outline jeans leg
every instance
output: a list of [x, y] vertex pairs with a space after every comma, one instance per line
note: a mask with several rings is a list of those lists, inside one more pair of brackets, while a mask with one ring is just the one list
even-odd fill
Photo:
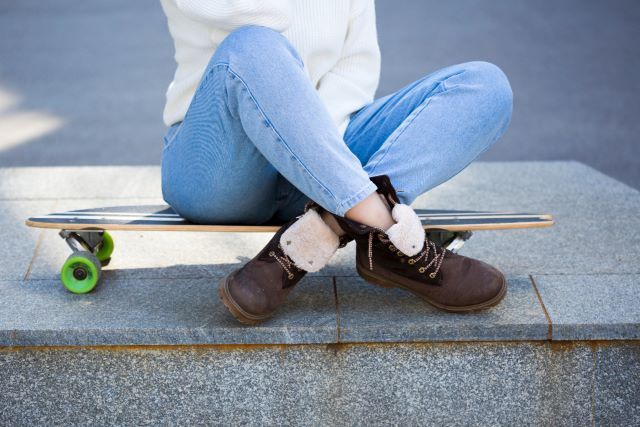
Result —
[[484, 62], [470, 62], [449, 67], [435, 72], [389, 96], [377, 100], [353, 115], [345, 135], [345, 142], [363, 164], [366, 172], [371, 176], [387, 174], [398, 191], [398, 195], [403, 203], [410, 203], [421, 194], [439, 185], [457, 174], [501, 136], [509, 124], [512, 111], [512, 92], [505, 74], [497, 66]]
[[[215, 223], [258, 224], [268, 221], [276, 209], [275, 197], [277, 189], [278, 174], [274, 167], [264, 158], [245, 133], [239, 121], [231, 115], [226, 105], [226, 94], [220, 78], [213, 77], [202, 81], [197, 89], [184, 120], [168, 129], [162, 156], [162, 190], [165, 201], [183, 216], [196, 223]], [[226, 75], [226, 69], [222, 67], [208, 69], [210, 75], [221, 74]]]
[[[512, 109], [512, 93], [508, 80], [497, 66], [483, 62], [471, 62], [445, 68], [423, 78], [392, 94], [376, 100], [353, 115], [344, 136], [345, 143], [358, 158], [370, 176], [388, 174], [397, 191], [402, 203], [410, 204], [417, 197], [457, 174], [499, 138], [509, 125]], [[299, 214], [307, 200], [304, 195], [294, 189], [289, 193], [286, 203], [277, 213], [284, 220]]]
[[[274, 166], [276, 170], [303, 193], [331, 212], [342, 215], [350, 208], [376, 190], [357, 158], [346, 146], [330, 116], [304, 71], [303, 65], [297, 53], [284, 36], [265, 27], [245, 27], [231, 33], [219, 46], [211, 62], [210, 69], [227, 70], [223, 85], [226, 92], [226, 103], [231, 115], [239, 120], [244, 131], [263, 156]], [[213, 76], [205, 74], [204, 80], [211, 78], [221, 78], [223, 71]]]
[[162, 171], [164, 197], [178, 212], [195, 222], [260, 223], [269, 220], [277, 209], [279, 199], [284, 197], [278, 186], [283, 177], [303, 193], [330, 211], [341, 214], [373, 192], [375, 188], [356, 157], [345, 145], [335, 125], [308, 79], [298, 54], [283, 35], [263, 27], [245, 27], [231, 33], [219, 46], [207, 67], [183, 122], [170, 130], [163, 153]]

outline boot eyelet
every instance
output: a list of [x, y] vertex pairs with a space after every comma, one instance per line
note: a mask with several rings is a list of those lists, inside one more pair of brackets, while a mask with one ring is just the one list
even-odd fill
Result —
[[290, 273], [288, 276], [289, 281], [290, 280], [294, 278], [294, 275]]
[[424, 267], [421, 267], [417, 270], [421, 273], [424, 273], [425, 272], [425, 268]]
[[383, 238], [384, 240], [384, 236], [382, 234], [378, 234], [378, 239], [382, 240]]
[[397, 253], [398, 256], [404, 256], [403, 252], [399, 251]]
[[412, 265], [415, 264], [416, 261], [414, 259], [410, 259], [409, 258], [408, 263]]
[[397, 250], [396, 249], [394, 245], [390, 245], [389, 248], [389, 250], [393, 251]]
[[274, 251], [270, 251], [269, 254], [269, 256], [273, 257], [275, 256], [275, 252]]
[[431, 279], [435, 279], [437, 275], [434, 271], [433, 273], [430, 273], [429, 276]]

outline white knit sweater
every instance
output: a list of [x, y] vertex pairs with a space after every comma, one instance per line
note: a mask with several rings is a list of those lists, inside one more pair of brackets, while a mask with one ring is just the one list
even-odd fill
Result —
[[274, 29], [287, 37], [302, 57], [307, 75], [320, 96], [341, 133], [346, 129], [350, 114], [372, 101], [379, 80], [380, 56], [376, 32], [374, 0], [160, 0], [167, 18], [170, 32], [174, 40], [177, 69], [166, 95], [167, 100], [163, 117], [166, 125], [171, 125], [183, 119], [207, 64], [219, 44], [230, 31], [245, 25], [260, 25]]

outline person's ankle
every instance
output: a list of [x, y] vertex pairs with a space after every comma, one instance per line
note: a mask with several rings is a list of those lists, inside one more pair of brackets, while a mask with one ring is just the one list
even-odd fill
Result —
[[391, 210], [387, 201], [381, 198], [379, 194], [376, 192], [371, 194], [346, 212], [345, 217], [357, 222], [386, 231], [390, 227], [396, 223], [391, 216]]
[[380, 198], [383, 202], [387, 208], [390, 213], [392, 211], [392, 207], [387, 199], [382, 194], [376, 193]]
[[329, 212], [328, 211], [324, 211], [321, 213], [321, 217], [325, 223], [329, 226], [334, 233], [339, 236], [344, 236], [345, 232], [338, 223], [334, 216]]

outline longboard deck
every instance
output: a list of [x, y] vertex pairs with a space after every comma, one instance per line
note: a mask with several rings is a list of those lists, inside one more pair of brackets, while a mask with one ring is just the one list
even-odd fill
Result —
[[[116, 206], [63, 212], [28, 218], [25, 224], [31, 227], [71, 230], [120, 230], [143, 231], [189, 231], [212, 232], [275, 232], [281, 224], [248, 225], [226, 224], [200, 224], [192, 223], [182, 217], [167, 205], [138, 205], [134, 206]], [[554, 222], [552, 216], [547, 214], [532, 214], [526, 213], [415, 209], [426, 230], [470, 231], [550, 227]]]

